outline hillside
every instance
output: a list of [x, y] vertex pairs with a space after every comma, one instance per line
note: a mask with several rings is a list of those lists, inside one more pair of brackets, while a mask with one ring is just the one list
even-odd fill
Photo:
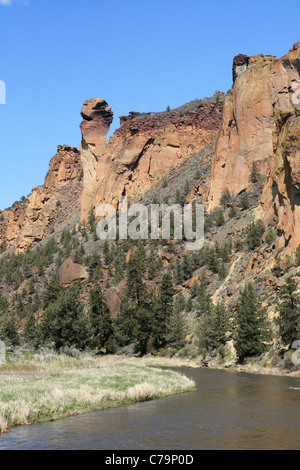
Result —
[[[272, 335], [254, 355], [273, 366], [294, 368], [286, 351], [290, 345], [282, 337], [280, 328], [275, 320], [285, 287], [291, 278], [297, 288], [292, 293], [297, 317], [295, 339], [300, 339], [300, 313], [298, 300], [300, 273], [300, 105], [297, 86], [300, 76], [300, 51], [297, 43], [282, 59], [269, 56], [236, 56], [233, 65], [233, 88], [227, 93], [216, 92], [213, 97], [193, 101], [178, 108], [161, 113], [132, 113], [120, 117], [120, 126], [107, 143], [106, 137], [114, 114], [105, 100], [96, 98], [85, 102], [82, 109], [82, 140], [79, 149], [59, 145], [57, 154], [52, 158], [44, 184], [0, 214], [0, 337], [13, 347], [21, 344], [31, 348], [53, 345], [58, 349], [74, 346], [79, 349], [91, 348], [98, 352], [153, 353], [199, 357], [225, 365], [235, 359], [236, 330], [235, 321], [241, 293], [247, 284], [254, 286], [257, 304], [266, 314]], [[201, 251], [185, 252], [185, 240], [101, 241], [96, 236], [96, 208], [103, 202], [112, 204], [118, 209], [119, 196], [127, 196], [130, 203], [180, 203], [205, 203], [205, 246]], [[219, 325], [220, 335], [213, 334]]]

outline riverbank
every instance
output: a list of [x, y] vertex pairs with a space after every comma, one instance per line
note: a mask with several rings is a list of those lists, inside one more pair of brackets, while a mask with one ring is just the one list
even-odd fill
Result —
[[113, 356], [98, 358], [83, 356], [78, 359], [62, 355], [29, 358], [23, 357], [16, 359], [12, 358], [4, 365], [0, 366], [0, 433], [5, 433], [11, 426], [33, 424], [45, 421], [56, 420], [61, 418], [122, 405], [141, 402], [167, 396], [195, 390], [195, 385], [193, 381], [182, 375], [169, 371], [150, 368], [144, 361], [132, 361], [123, 357]]
[[286, 368], [273, 367], [267, 363], [263, 365], [258, 362], [250, 362], [244, 365], [232, 364], [230, 365], [221, 363], [217, 360], [212, 360], [204, 365], [202, 357], [194, 358], [180, 358], [172, 357], [172, 358], [153, 356], [145, 356], [143, 359], [144, 364], [150, 367], [190, 368], [201, 368], [217, 370], [223, 370], [240, 372], [263, 375], [294, 377], [300, 377], [300, 369], [284, 369]]

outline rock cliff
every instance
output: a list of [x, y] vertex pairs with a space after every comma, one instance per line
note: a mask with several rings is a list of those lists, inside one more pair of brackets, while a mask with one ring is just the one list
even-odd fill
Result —
[[81, 155], [84, 172], [84, 187], [82, 197], [82, 219], [86, 218], [88, 212], [92, 206], [96, 207], [103, 202], [113, 203], [117, 207], [119, 196], [124, 195], [128, 196], [129, 200], [134, 200], [152, 186], [166, 174], [177, 166], [194, 153], [198, 151], [206, 145], [213, 143], [216, 138], [221, 121], [225, 95], [218, 93], [210, 99], [197, 100], [175, 110], [158, 113], [143, 113], [131, 112], [129, 116], [120, 116], [121, 125], [111, 138], [108, 144], [105, 137], [112, 120], [111, 110], [103, 99], [95, 99], [87, 101], [82, 108], [83, 121], [81, 125], [82, 136]]
[[16, 247], [18, 251], [23, 251], [33, 244], [43, 239], [47, 228], [55, 218], [57, 213], [57, 207], [62, 203], [59, 197], [59, 193], [62, 188], [67, 187], [70, 194], [72, 191], [72, 186], [77, 186], [82, 170], [80, 155], [77, 149], [66, 146], [59, 146], [57, 153], [50, 161], [49, 170], [45, 179], [44, 185], [34, 188], [28, 198], [14, 204], [11, 209], [5, 210], [2, 214], [2, 220], [0, 223], [0, 243], [6, 242], [7, 247]]
[[269, 222], [272, 217], [278, 218], [278, 231], [277, 248], [289, 247], [290, 251], [299, 244], [299, 117], [300, 104], [297, 89], [300, 78], [300, 55], [299, 44], [295, 44], [288, 54], [280, 59], [270, 56], [237, 56], [234, 61], [233, 71], [234, 85], [231, 94], [226, 97], [221, 128], [212, 162], [212, 170], [210, 188], [207, 199], [210, 211], [218, 206], [223, 191], [227, 188], [235, 195], [246, 189], [249, 184], [249, 176], [253, 162], [256, 162], [261, 174], [267, 176], [262, 199], [262, 207], [265, 221]]

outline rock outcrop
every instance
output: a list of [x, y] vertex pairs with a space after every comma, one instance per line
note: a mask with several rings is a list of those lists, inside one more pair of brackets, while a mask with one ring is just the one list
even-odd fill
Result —
[[88, 277], [87, 268], [84, 266], [73, 262], [72, 258], [68, 258], [68, 259], [64, 261], [58, 272], [59, 279], [61, 286], [65, 286], [69, 285], [78, 280], [84, 280], [88, 279]]
[[278, 248], [288, 247], [291, 251], [299, 242], [299, 122], [299, 107], [296, 88], [300, 79], [300, 55], [299, 44], [295, 44], [288, 54], [280, 59], [272, 56], [238, 56], [234, 61], [234, 84], [231, 95], [226, 97], [223, 116], [223, 120], [212, 163], [212, 171], [210, 187], [207, 199], [209, 210], [218, 207], [222, 192], [227, 188], [235, 195], [247, 188], [252, 164], [256, 162], [261, 174], [267, 176], [262, 201], [266, 223], [273, 217], [278, 217]]
[[77, 149], [67, 146], [59, 146], [57, 153], [50, 161], [49, 170], [45, 179], [44, 185], [34, 188], [28, 198], [23, 201], [15, 203], [12, 208], [3, 212], [3, 220], [0, 224], [0, 243], [5, 242], [8, 247], [16, 247], [17, 251], [23, 251], [30, 246], [37, 242], [42, 240], [45, 234], [45, 230], [56, 217], [59, 191], [66, 186], [76, 185], [82, 171], [80, 156]]
[[120, 116], [121, 125], [107, 144], [104, 134], [108, 131], [112, 118], [111, 110], [104, 100], [90, 100], [85, 103], [82, 110], [83, 122], [81, 126], [82, 136], [81, 155], [84, 172], [84, 188], [82, 196], [82, 218], [85, 219], [91, 207], [97, 207], [101, 202], [113, 203], [116, 207], [120, 196], [125, 195], [132, 201], [142, 194], [171, 170], [175, 168], [191, 155], [215, 140], [221, 121], [225, 95], [218, 93], [214, 98], [202, 100], [197, 100], [173, 111], [146, 114], [131, 112], [129, 116]]

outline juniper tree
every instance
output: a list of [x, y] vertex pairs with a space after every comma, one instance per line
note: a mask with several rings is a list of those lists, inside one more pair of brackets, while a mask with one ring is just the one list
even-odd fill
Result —
[[270, 328], [270, 324], [267, 318], [266, 310], [263, 308], [260, 300], [254, 289], [253, 284], [248, 283], [240, 293], [237, 304], [234, 320], [234, 330], [233, 334], [234, 340], [234, 344], [237, 354], [239, 362], [242, 363], [247, 356], [252, 356], [260, 354], [266, 350], [266, 346], [265, 343], [271, 339]]

